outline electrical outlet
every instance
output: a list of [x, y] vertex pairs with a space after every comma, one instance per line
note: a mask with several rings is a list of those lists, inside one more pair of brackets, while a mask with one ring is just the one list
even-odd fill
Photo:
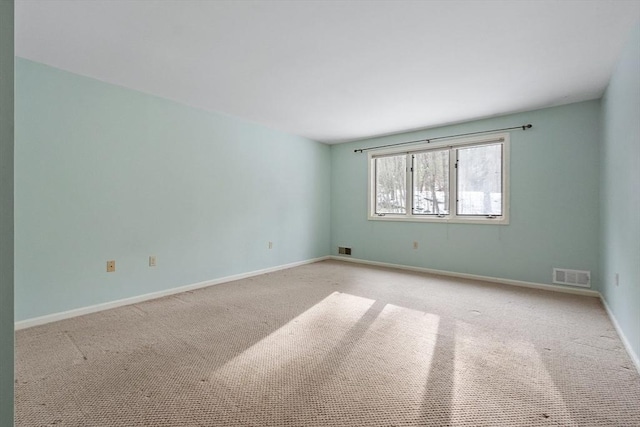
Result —
[[273, 242], [271, 241], [268, 242], [268, 247], [269, 249], [273, 249]]
[[619, 274], [617, 273], [615, 273], [615, 285], [618, 286], [619, 286]]
[[107, 266], [106, 271], [109, 272], [115, 272], [115, 260], [110, 260], [108, 261], [107, 262]]
[[150, 256], [149, 257], [149, 267], [155, 267], [156, 265], [156, 256], [152, 256], [154, 255]]
[[413, 243], [413, 249], [418, 249], [418, 243], [419, 242], [415, 241]]

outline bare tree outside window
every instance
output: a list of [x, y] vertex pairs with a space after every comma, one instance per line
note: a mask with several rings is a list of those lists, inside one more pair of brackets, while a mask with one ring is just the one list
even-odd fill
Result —
[[445, 215], [449, 213], [449, 150], [434, 150], [413, 155], [413, 213], [424, 215]]
[[376, 158], [375, 162], [376, 174], [376, 214], [406, 214], [406, 199], [407, 195], [406, 188], [406, 155], [391, 156]]

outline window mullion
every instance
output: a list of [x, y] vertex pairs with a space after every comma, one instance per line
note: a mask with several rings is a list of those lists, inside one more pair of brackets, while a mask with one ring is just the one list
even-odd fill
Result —
[[458, 188], [457, 184], [458, 168], [458, 149], [451, 147], [449, 156], [450, 162], [450, 185], [449, 189], [450, 199], [450, 214], [452, 218], [457, 218], [458, 214]]

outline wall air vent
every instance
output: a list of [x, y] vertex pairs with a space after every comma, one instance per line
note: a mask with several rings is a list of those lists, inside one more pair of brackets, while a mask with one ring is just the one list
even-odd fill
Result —
[[338, 247], [338, 253], [341, 255], [351, 255], [351, 248], [345, 247]]
[[591, 287], [590, 271], [585, 271], [553, 268], [553, 283], [560, 284], [584, 287]]

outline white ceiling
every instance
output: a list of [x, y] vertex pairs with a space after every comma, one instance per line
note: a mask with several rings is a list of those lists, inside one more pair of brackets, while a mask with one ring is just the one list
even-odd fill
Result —
[[602, 96], [615, 63], [633, 25], [640, 21], [640, 1], [566, 1], [548, 0], [522, 1], [295, 1], [16, 0], [16, 54], [21, 57], [200, 108], [233, 115], [280, 130], [321, 141], [333, 143], [592, 99]]

